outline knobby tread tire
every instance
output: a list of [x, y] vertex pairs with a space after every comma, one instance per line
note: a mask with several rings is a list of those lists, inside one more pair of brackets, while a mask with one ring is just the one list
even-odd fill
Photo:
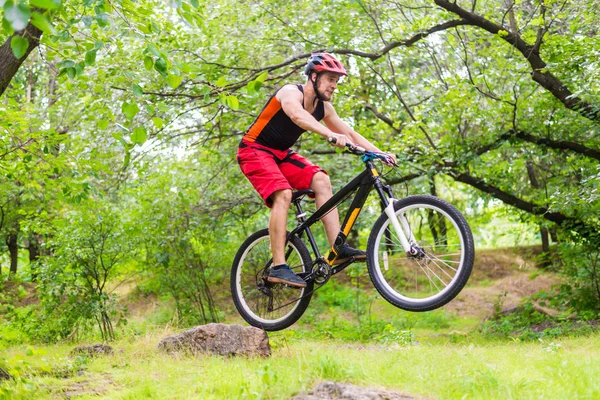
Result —
[[[248, 249], [262, 239], [270, 236], [267, 228], [254, 233], [247, 238], [241, 246], [236, 255], [232, 267], [230, 281], [230, 285], [233, 301], [238, 311], [245, 321], [255, 327], [268, 331], [276, 331], [284, 329], [295, 323], [303, 314], [307, 308], [310, 302], [314, 285], [313, 281], [307, 282], [307, 286], [303, 289], [295, 289], [304, 296], [299, 302], [293, 312], [280, 321], [272, 322], [258, 320], [254, 314], [244, 306], [243, 294], [238, 288], [238, 271], [243, 265], [243, 259], [247, 254]], [[308, 269], [312, 264], [312, 260], [309, 252], [306, 246], [298, 236], [292, 236], [288, 242], [297, 250], [303, 264], [305, 271], [309, 273]]]
[[444, 295], [430, 301], [412, 301], [401, 298], [386, 288], [376, 270], [376, 265], [375, 261], [377, 252], [376, 243], [379, 232], [388, 220], [387, 214], [383, 213], [375, 223], [368, 240], [367, 251], [367, 266], [372, 283], [383, 298], [395, 306], [408, 311], [421, 312], [436, 309], [446, 304], [456, 297], [468, 281], [472, 270], [475, 254], [473, 238], [469, 225], [463, 216], [454, 206], [442, 199], [428, 195], [415, 195], [394, 201], [394, 207], [395, 213], [404, 208], [421, 204], [434, 206], [447, 213], [450, 218], [455, 222], [463, 239], [464, 261], [456, 277], [451, 284], [451, 287]]

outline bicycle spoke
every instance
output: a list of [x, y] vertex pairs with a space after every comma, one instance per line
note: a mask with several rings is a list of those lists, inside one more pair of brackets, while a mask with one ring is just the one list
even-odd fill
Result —
[[404, 219], [403, 226], [408, 227], [410, 240], [415, 240], [411, 244], [416, 250], [416, 254], [407, 256], [395, 230], [389, 220], [380, 228], [380, 240], [378, 249], [379, 271], [389, 289], [400, 295], [415, 299], [425, 299], [439, 294], [451, 285], [459, 274], [462, 263], [463, 248], [460, 239], [460, 234], [453, 223], [437, 209], [421, 203], [420, 207], [407, 208], [401, 213]]

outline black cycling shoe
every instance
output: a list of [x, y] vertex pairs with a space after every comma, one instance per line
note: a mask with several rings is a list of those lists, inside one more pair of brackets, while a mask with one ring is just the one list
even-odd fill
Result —
[[350, 247], [346, 242], [341, 248], [338, 253], [337, 257], [333, 263], [335, 265], [342, 263], [349, 260], [353, 258], [357, 261], [365, 260], [367, 256], [365, 251], [360, 250]]
[[301, 278], [294, 273], [287, 264], [283, 264], [269, 269], [269, 274], [266, 281], [273, 283], [283, 283], [292, 286], [300, 288], [306, 287], [306, 282]]

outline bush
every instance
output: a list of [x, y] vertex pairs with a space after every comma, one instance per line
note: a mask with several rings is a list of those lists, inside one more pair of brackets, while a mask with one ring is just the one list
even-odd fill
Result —
[[575, 311], [582, 319], [598, 319], [600, 315], [600, 231], [587, 229], [583, 232], [581, 227], [568, 232], [567, 240], [560, 244], [558, 248], [558, 256], [555, 261], [555, 267], [569, 279], [556, 288], [556, 292], [546, 298], [549, 304], [555, 308], [568, 311]]

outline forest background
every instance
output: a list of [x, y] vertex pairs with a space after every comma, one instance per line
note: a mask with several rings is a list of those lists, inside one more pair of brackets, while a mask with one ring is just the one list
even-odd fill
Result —
[[[596, 320], [600, 312], [599, 201], [600, 45], [597, 34], [598, 8], [588, 0], [534, 0], [298, 1], [237, 1], [1, 0], [0, 63], [0, 298], [3, 302], [0, 335], [5, 343], [54, 342], [100, 336], [107, 341], [118, 337], [128, 318], [117, 296], [119, 283], [135, 280], [141, 293], [159, 295], [169, 307], [164, 320], [181, 327], [222, 320], [226, 311], [215, 295], [228, 277], [233, 255], [245, 237], [266, 224], [268, 213], [234, 161], [238, 141], [271, 94], [284, 83], [304, 83], [303, 68], [312, 51], [329, 51], [339, 57], [349, 72], [333, 98], [338, 115], [379, 147], [398, 154], [400, 169], [386, 171], [385, 178], [398, 195], [429, 193], [447, 199], [463, 212], [473, 229], [477, 249], [541, 243], [540, 267], [561, 273], [565, 280], [544, 298], [548, 306], [585, 320]], [[337, 189], [362, 168], [353, 156], [335, 150], [315, 135], [305, 134], [294, 148], [328, 170]], [[10, 306], [11, 282], [29, 282], [40, 302], [20, 307]], [[374, 207], [363, 216], [353, 240], [362, 246], [379, 211]]]

